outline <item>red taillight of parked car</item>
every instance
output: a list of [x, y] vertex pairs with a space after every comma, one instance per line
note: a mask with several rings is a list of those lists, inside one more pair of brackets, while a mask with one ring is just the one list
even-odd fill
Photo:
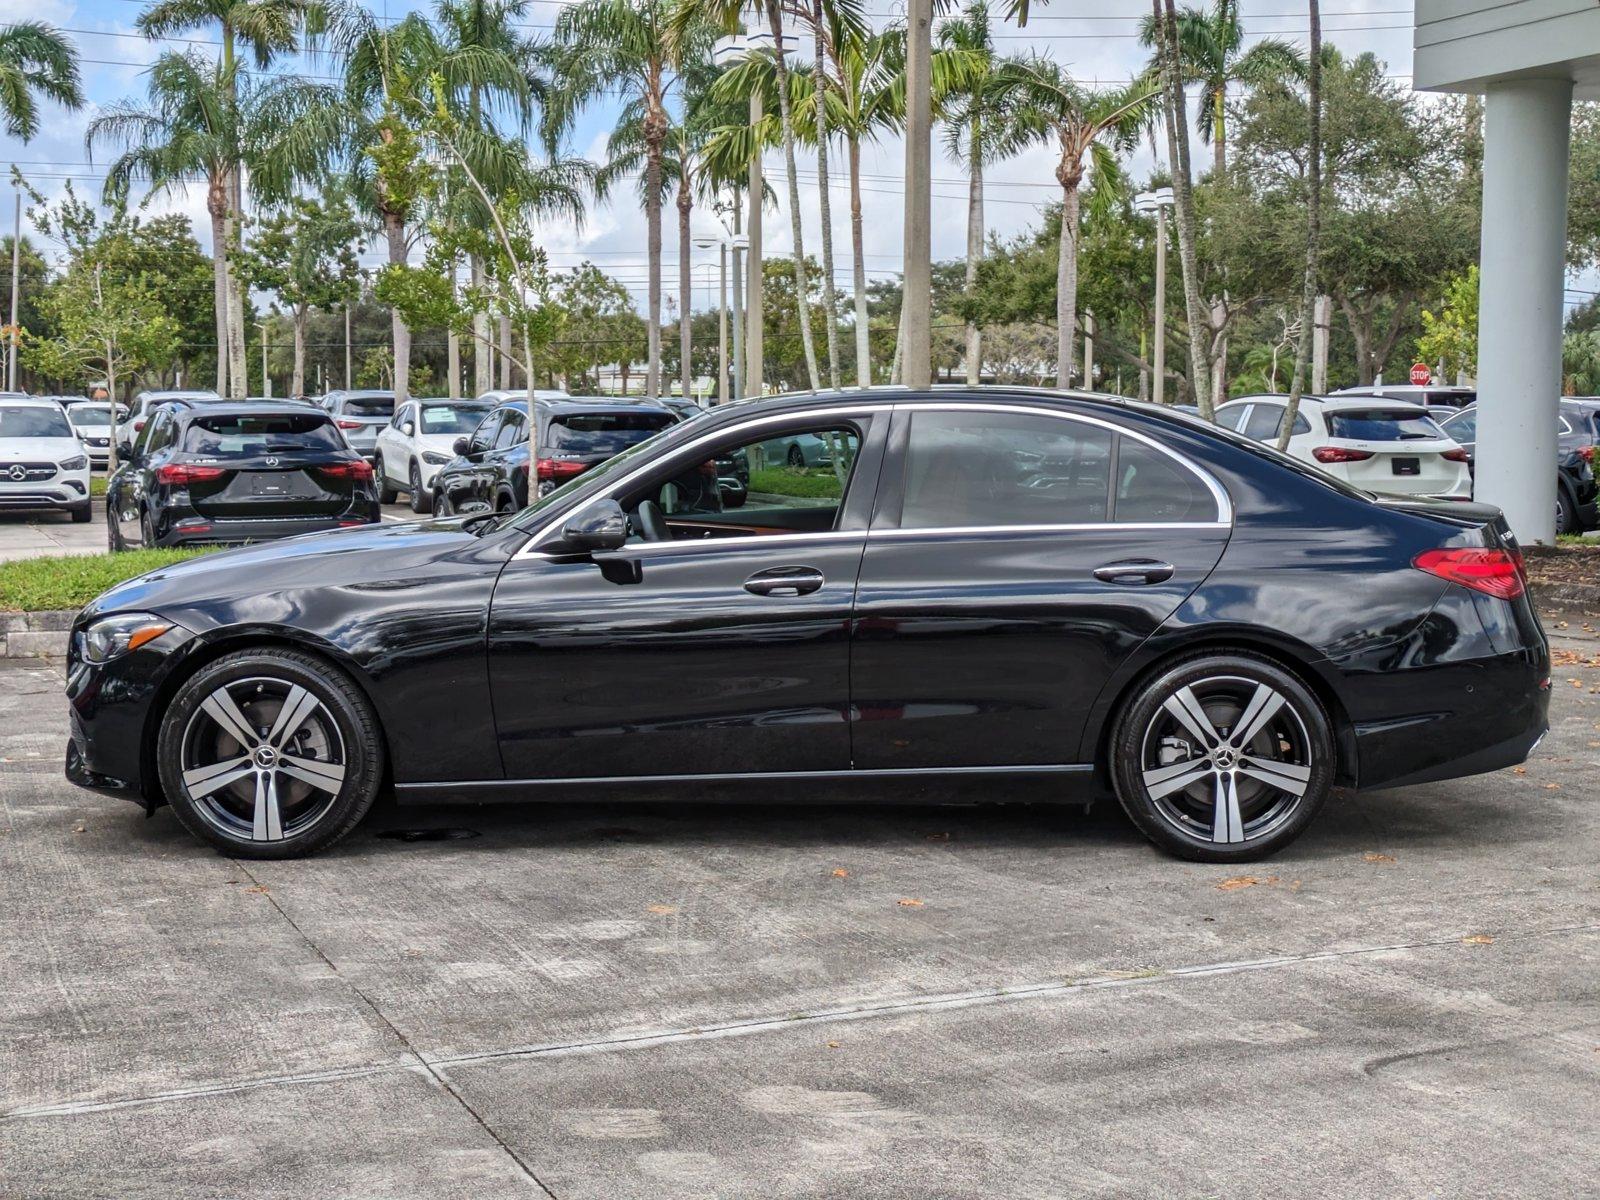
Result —
[[358, 430], [364, 427], [363, 423], [359, 421], [347, 419], [340, 419], [336, 421], [337, 427], [344, 430]]
[[1340, 447], [1318, 447], [1312, 450], [1312, 455], [1318, 462], [1326, 464], [1346, 463], [1366, 460], [1374, 456], [1373, 452]]
[[1520, 555], [1498, 548], [1442, 548], [1423, 551], [1412, 560], [1414, 567], [1448, 581], [1501, 599], [1514, 599], [1525, 591], [1525, 580]]
[[542, 481], [568, 480], [583, 473], [588, 466], [584, 462], [539, 458], [536, 464], [536, 477]]
[[1447, 450], [1442, 452], [1441, 457], [1446, 460], [1461, 463], [1466, 463], [1470, 461], [1469, 456], [1466, 450], [1458, 447], [1453, 449]]
[[184, 485], [217, 479], [225, 474], [225, 468], [190, 464], [169, 464], [159, 467], [156, 473], [156, 480], [158, 484], [170, 486]]
[[337, 479], [350, 479], [360, 481], [370, 481], [374, 476], [373, 466], [363, 458], [354, 460], [330, 463], [319, 466], [317, 470], [326, 477]]

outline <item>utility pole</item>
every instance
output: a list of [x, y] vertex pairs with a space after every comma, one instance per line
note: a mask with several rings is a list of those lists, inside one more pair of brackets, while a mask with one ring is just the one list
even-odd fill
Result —
[[1094, 390], [1094, 345], [1095, 325], [1092, 311], [1086, 310], [1084, 316], [1084, 350], [1083, 359], [1084, 363], [1082, 385], [1085, 390]]
[[1153, 399], [1156, 404], [1164, 404], [1165, 316], [1167, 240], [1165, 213], [1175, 200], [1171, 187], [1164, 187], [1151, 192], [1141, 193], [1134, 198], [1135, 210], [1148, 215], [1154, 212], [1157, 224], [1156, 253], [1156, 276], [1154, 316]]
[[[764, 297], [762, 230], [764, 188], [761, 150], [758, 142], [750, 164], [747, 194], [750, 198], [750, 210], [748, 222], [749, 244], [746, 264], [747, 274], [746, 297], [747, 327], [745, 342], [746, 379], [740, 391], [747, 397], [760, 398], [763, 393], [764, 361], [763, 327]], [[758, 128], [763, 116], [762, 100], [758, 91], [750, 98], [750, 117], [752, 128]]]
[[263, 390], [263, 398], [271, 399], [271, 384], [268, 363], [268, 323], [258, 321], [257, 326], [261, 331], [262, 374]]
[[907, 9], [905, 180], [904, 261], [902, 308], [903, 324], [900, 360], [902, 377], [908, 386], [917, 390], [931, 385], [931, 34], [933, 0], [908, 0]]
[[1331, 297], [1327, 295], [1317, 295], [1313, 309], [1314, 317], [1311, 378], [1311, 395], [1325, 395], [1327, 388], [1327, 371], [1331, 317]]
[[20, 257], [21, 197], [19, 189], [15, 196], [15, 214], [11, 276], [10, 327], [7, 368], [7, 390], [18, 391], [18, 372]]
[[351, 306], [348, 302], [345, 307], [344, 318], [345, 361], [344, 384], [346, 390], [352, 389], [353, 383], [351, 333]]
[[732, 340], [733, 366], [730, 392], [735, 399], [744, 394], [744, 374], [745, 370], [743, 284], [741, 272], [743, 267], [744, 247], [749, 243], [741, 230], [741, 207], [736, 188], [734, 194], [732, 253]]
[[728, 311], [727, 246], [724, 242], [719, 244], [719, 346], [718, 369], [718, 404], [726, 404], [729, 399], [728, 374]]

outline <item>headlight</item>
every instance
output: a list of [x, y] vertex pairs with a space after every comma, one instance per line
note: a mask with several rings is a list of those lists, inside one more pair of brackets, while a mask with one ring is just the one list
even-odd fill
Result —
[[60, 470], [67, 471], [75, 471], [87, 468], [88, 464], [87, 456], [79, 455], [60, 462], [59, 465]]
[[80, 648], [85, 661], [97, 664], [104, 663], [140, 647], [174, 628], [174, 623], [148, 613], [126, 613], [101, 617], [80, 633]]
[[451, 461], [450, 456], [434, 451], [424, 451], [421, 456], [423, 461], [431, 465], [443, 465]]

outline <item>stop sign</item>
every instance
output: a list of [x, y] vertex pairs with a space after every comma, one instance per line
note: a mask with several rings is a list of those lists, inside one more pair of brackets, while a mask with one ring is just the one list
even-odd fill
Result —
[[1417, 363], [1410, 367], [1409, 378], [1411, 385], [1424, 386], [1431, 382], [1432, 375], [1428, 365], [1421, 363]]

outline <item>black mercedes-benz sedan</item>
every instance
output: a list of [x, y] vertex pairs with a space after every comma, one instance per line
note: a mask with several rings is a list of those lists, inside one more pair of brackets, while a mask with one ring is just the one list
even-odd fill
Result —
[[[1497, 510], [1468, 503], [1374, 497], [1233, 433], [1166, 409], [1072, 393], [937, 389], [799, 395], [718, 410], [643, 442], [520, 510], [328, 533], [200, 558], [113, 587], [78, 615], [71, 637], [69, 779], [172, 808], [193, 833], [234, 856], [287, 858], [330, 846], [357, 825], [382, 787], [408, 802], [570, 799], [582, 788], [677, 784], [695, 794], [730, 782], [751, 795], [797, 780], [812, 799], [941, 774], [990, 799], [1005, 776], [1032, 776], [1066, 800], [1109, 789], [1151, 841], [1182, 857], [1229, 863], [1281, 849], [1309, 825], [1333, 786], [1377, 788], [1483, 772], [1523, 761], [1547, 728], [1549, 651], [1526, 592], [1519, 550]], [[684, 484], [738, 451], [790, 435], [820, 437], [833, 448], [829, 470], [772, 471], [737, 509]]]
[[263, 402], [225, 402], [199, 406], [168, 404], [156, 408], [133, 443], [125, 447], [125, 462], [107, 483], [107, 537], [111, 549], [245, 543], [378, 522], [382, 516], [372, 466], [351, 448], [328, 415], [304, 405]]

